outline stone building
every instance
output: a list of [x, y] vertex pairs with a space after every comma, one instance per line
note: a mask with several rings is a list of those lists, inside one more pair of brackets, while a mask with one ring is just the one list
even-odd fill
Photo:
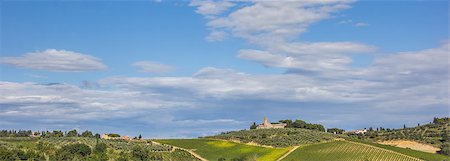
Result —
[[270, 123], [267, 118], [268, 117], [264, 117], [264, 122], [261, 124], [257, 125], [256, 129], [264, 129], [279, 128], [284, 128], [288, 125], [284, 123]]

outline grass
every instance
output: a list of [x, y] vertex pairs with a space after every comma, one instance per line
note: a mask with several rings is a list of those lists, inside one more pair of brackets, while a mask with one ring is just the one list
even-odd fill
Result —
[[407, 155], [425, 160], [430, 161], [442, 161], [447, 160], [445, 161], [450, 161], [450, 157], [438, 154], [429, 153], [410, 149], [397, 147], [389, 145], [386, 145], [369, 142], [355, 140], [355, 141], [366, 144], [382, 148], [390, 150]]
[[406, 160], [413, 160], [415, 159], [391, 151], [385, 150], [371, 146], [356, 143], [352, 142], [342, 141], [332, 141], [334, 142], [314, 144], [298, 148], [283, 160], [284, 161], [312, 160], [352, 160], [356, 161], [373, 160], [387, 161]]
[[216, 161], [220, 158], [225, 158], [226, 160], [230, 160], [234, 158], [252, 158], [256, 157], [259, 161], [273, 161], [277, 159], [287, 152], [292, 148], [268, 148], [237, 143], [219, 140], [203, 139], [170, 139], [168, 140], [157, 140], [157, 142], [176, 146], [181, 147], [187, 149], [194, 149], [195, 153], [211, 161]]

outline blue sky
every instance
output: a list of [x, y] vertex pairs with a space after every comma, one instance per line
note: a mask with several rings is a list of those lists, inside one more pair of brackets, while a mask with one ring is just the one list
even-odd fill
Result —
[[100, 132], [115, 132], [131, 135], [142, 134], [146, 137], [193, 137], [213, 134], [223, 131], [242, 129], [266, 116], [272, 121], [284, 119], [299, 119], [349, 130], [371, 126], [396, 127], [428, 122], [435, 116], [449, 116], [448, 88], [449, 18], [449, 1], [349, 1], [345, 0], [276, 2], [240, 1], [196, 1], [135, 1], [131, 2], [111, 1], [0, 1], [1, 14], [0, 43], [0, 127], [5, 128], [42, 130], [47, 129], [89, 129]]

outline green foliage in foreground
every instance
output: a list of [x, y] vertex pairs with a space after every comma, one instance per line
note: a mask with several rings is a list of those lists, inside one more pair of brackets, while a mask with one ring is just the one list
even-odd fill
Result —
[[392, 151], [364, 144], [352, 142], [344, 141], [332, 141], [334, 142], [316, 144], [305, 146], [299, 148], [293, 152], [282, 161], [314, 160], [337, 160], [360, 161], [368, 160], [389, 161], [397, 161], [406, 160], [410, 161], [419, 160], [419, 159], [400, 154]]
[[176, 146], [181, 147], [187, 149], [192, 149], [196, 153], [205, 158], [211, 161], [224, 160], [233, 160], [231, 159], [240, 160], [252, 160], [256, 159], [259, 161], [273, 161], [277, 159], [287, 152], [288, 152], [290, 148], [268, 148], [248, 145], [237, 143], [218, 140], [202, 139], [171, 139], [169, 140], [157, 140], [157, 142]]
[[236, 140], [244, 143], [253, 142], [262, 145], [266, 145], [276, 147], [287, 147], [299, 145], [310, 144], [314, 143], [325, 142], [333, 140], [339, 137], [344, 137], [346, 136], [312, 130], [293, 128], [285, 128], [281, 129], [258, 129], [235, 131], [229, 132], [214, 136], [206, 137], [209, 138], [228, 140]]
[[4, 161], [25, 160], [77, 160], [96, 161], [119, 160], [152, 160], [177, 161], [181, 160], [190, 161], [197, 161], [199, 160], [187, 152], [179, 150], [173, 150], [171, 146], [160, 145], [145, 141], [108, 140], [91, 138], [69, 137], [36, 138], [26, 137], [0, 137], [0, 160]]
[[400, 153], [410, 156], [418, 158], [429, 161], [442, 161], [447, 160], [445, 161], [450, 161], [450, 157], [438, 154], [429, 153], [410, 149], [397, 147], [389, 145], [378, 144], [376, 143], [368, 142], [357, 140], [352, 140], [354, 141], [370, 145], [386, 149]]

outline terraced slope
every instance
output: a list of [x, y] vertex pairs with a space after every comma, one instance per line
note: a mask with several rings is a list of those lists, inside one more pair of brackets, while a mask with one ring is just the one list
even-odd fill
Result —
[[160, 143], [167, 144], [179, 147], [192, 150], [196, 153], [205, 158], [212, 161], [216, 161], [222, 158], [227, 160], [238, 159], [246, 160], [249, 159], [256, 159], [259, 161], [274, 161], [281, 157], [284, 154], [288, 152], [291, 148], [268, 148], [237, 143], [219, 140], [203, 139], [172, 139], [168, 140], [154, 140]]
[[333, 160], [340, 161], [338, 160], [355, 161], [371, 160], [384, 161], [420, 161], [421, 159], [413, 157], [389, 150], [365, 144], [355, 142], [345, 141], [332, 141], [334, 142], [315, 144], [301, 147], [296, 150], [286, 157], [283, 161], [313, 160]]

